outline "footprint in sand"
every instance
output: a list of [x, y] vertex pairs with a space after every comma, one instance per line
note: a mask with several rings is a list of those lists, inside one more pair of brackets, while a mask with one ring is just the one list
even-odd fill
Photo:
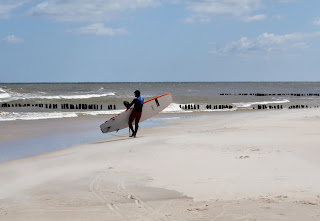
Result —
[[296, 201], [296, 203], [299, 203], [307, 205], [311, 205], [316, 206], [314, 205], [319, 205], [319, 204], [315, 202], [305, 201]]
[[257, 152], [261, 150], [258, 148], [254, 149], [251, 149], [252, 152]]
[[198, 208], [186, 209], [189, 211], [203, 211], [208, 210], [208, 205], [203, 206], [205, 207]]
[[7, 215], [7, 212], [2, 208], [0, 208], [0, 215]]
[[245, 159], [250, 158], [250, 156], [240, 156], [239, 159]]

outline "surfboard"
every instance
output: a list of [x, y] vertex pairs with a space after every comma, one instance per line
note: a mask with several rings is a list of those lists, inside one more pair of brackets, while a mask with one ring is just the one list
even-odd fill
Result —
[[[142, 113], [140, 120], [140, 122], [141, 122], [150, 118], [158, 114], [172, 103], [172, 95], [169, 93], [167, 93], [151, 99], [144, 102]], [[129, 127], [128, 122], [129, 122], [129, 118], [133, 109], [133, 107], [131, 107], [131, 108], [111, 118], [104, 123], [100, 125], [100, 128], [103, 133], [113, 132], [116, 131]]]

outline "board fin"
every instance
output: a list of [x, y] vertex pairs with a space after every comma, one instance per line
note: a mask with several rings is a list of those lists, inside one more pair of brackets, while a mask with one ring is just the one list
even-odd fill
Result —
[[155, 101], [158, 108], [160, 105], [158, 99], [156, 97]]
[[112, 127], [109, 127], [101, 132], [106, 133], [110, 130], [110, 128]]

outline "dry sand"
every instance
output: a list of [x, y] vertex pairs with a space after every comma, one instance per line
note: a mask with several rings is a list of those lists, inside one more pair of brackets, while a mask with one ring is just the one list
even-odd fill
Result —
[[33, 157], [0, 164], [0, 220], [113, 220], [142, 220], [182, 220], [240, 220], [244, 221], [263, 220], [320, 220], [320, 109], [298, 110], [236, 112], [189, 118], [174, 122], [169, 126], [141, 130], [136, 139], [125, 136], [115, 137], [94, 143], [69, 148]]

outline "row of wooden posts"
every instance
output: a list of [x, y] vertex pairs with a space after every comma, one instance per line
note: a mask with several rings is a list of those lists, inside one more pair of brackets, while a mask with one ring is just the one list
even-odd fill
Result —
[[200, 105], [190, 104], [187, 105], [187, 104], [183, 105], [179, 105], [179, 106], [181, 109], [190, 110], [195, 110], [200, 109]]
[[[291, 105], [291, 107], [290, 105], [288, 109], [305, 109], [312, 108], [311, 106], [305, 105]], [[314, 106], [313, 108], [319, 108], [319, 106]]]
[[232, 93], [222, 93], [219, 95], [224, 96], [288, 96], [305, 97], [319, 97], [320, 95], [319, 93], [314, 94], [314, 93], [303, 94], [301, 93], [240, 93], [236, 94]]
[[[279, 110], [284, 108], [283, 105], [258, 105], [257, 107], [253, 107], [252, 109], [259, 110], [270, 109]], [[231, 105], [214, 105], [208, 104], [204, 107], [207, 109], [221, 110], [226, 109], [230, 109], [235, 108]], [[193, 104], [190, 104], [186, 105], [180, 105], [180, 108], [186, 110], [198, 110], [200, 109], [200, 105]], [[292, 105], [287, 108], [289, 109], [302, 109], [315, 108], [319, 108], [319, 106], [314, 106], [314, 107], [306, 105]]]
[[210, 105], [212, 104], [208, 105], [210, 104], [206, 105], [206, 109], [221, 109], [219, 110], [226, 109], [231, 109], [234, 107], [231, 105]]
[[[103, 105], [93, 104], [60, 104], [60, 109], [67, 110], [103, 110], [104, 106]], [[58, 109], [58, 104], [19, 104], [15, 103], [15, 104], [2, 103], [1, 107], [3, 108], [18, 107], [35, 107], [49, 109]], [[230, 109], [235, 108], [231, 105], [221, 104], [217, 105], [207, 104], [204, 109], [212, 109], [217, 110]], [[187, 110], [200, 110], [201, 105], [197, 104], [184, 104], [186, 105], [182, 105], [178, 106], [182, 109]], [[253, 109], [283, 109], [283, 105], [258, 105], [257, 107], [253, 107]], [[311, 106], [305, 105], [292, 105], [287, 108], [290, 109], [303, 109], [312, 108]], [[110, 110], [116, 110], [117, 108], [115, 104], [110, 104], [112, 105], [107, 105], [105, 109]], [[319, 108], [319, 106], [314, 106], [314, 108]]]
[[253, 107], [253, 109], [260, 109], [258, 110], [263, 109], [283, 109], [283, 106], [281, 105], [273, 105], [275, 106], [270, 105], [266, 106], [268, 105], [258, 105], [257, 108]]
[[[207, 104], [206, 107], [206, 109], [231, 109], [234, 107], [231, 105], [212, 105]], [[182, 105], [178, 106], [182, 109], [187, 110], [198, 110], [200, 109], [200, 105], [192, 104], [184, 104], [186, 105]]]
[[[102, 110], [104, 109], [103, 105], [93, 104], [60, 104], [60, 109], [69, 110], [77, 109], [77, 110], [81, 109], [82, 110]], [[19, 104], [15, 103], [15, 104], [2, 103], [1, 107], [3, 108], [18, 107], [35, 107], [49, 109], [58, 109], [58, 104]], [[116, 106], [115, 104], [111, 104], [106, 107], [106, 109], [111, 110], [116, 110]]]
[[[287, 108], [289, 109], [304, 109], [315, 108], [319, 108], [319, 106], [315, 106], [313, 107], [309, 105], [292, 105]], [[258, 105], [257, 109], [283, 109], [283, 105], [273, 105], [275, 106], [268, 105], [270, 106], [264, 105]], [[254, 107], [253, 109], [255, 109]]]

